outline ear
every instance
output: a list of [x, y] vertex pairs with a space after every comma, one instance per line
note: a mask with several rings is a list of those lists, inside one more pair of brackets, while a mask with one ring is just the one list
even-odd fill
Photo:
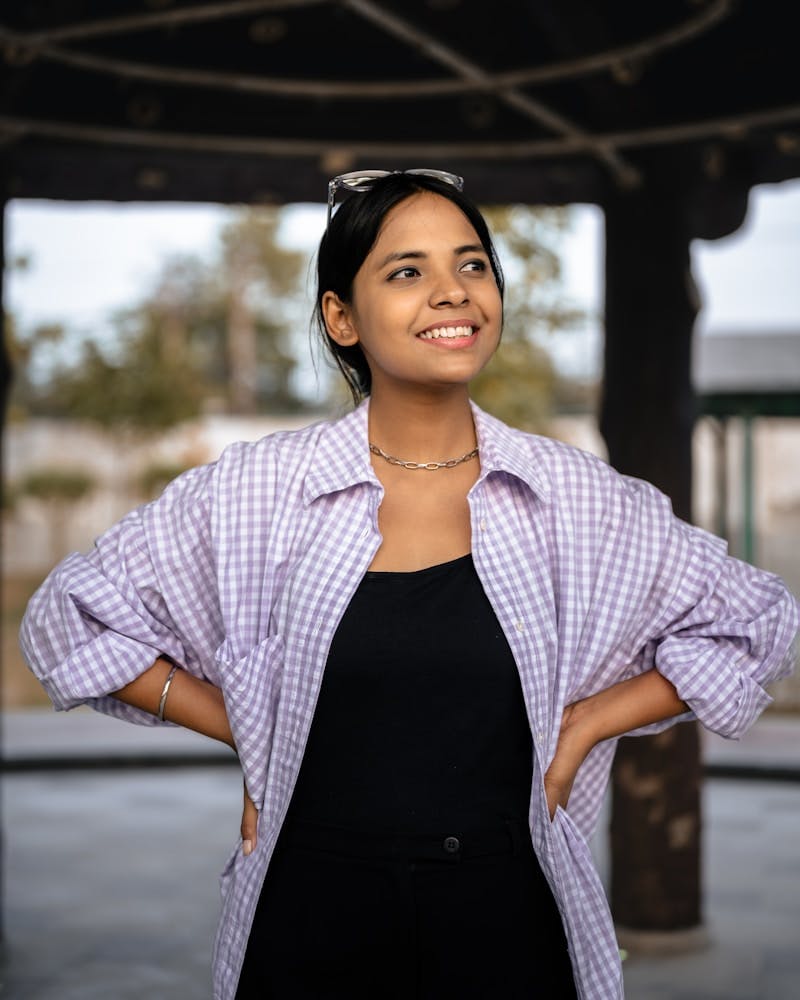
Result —
[[358, 335], [353, 323], [351, 306], [345, 303], [333, 291], [326, 291], [323, 296], [321, 305], [327, 331], [330, 337], [338, 344], [343, 347], [354, 346], [359, 340]]

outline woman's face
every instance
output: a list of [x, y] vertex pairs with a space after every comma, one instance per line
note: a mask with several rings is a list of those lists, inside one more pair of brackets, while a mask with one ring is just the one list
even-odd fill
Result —
[[331, 293], [327, 293], [326, 319], [332, 336], [346, 347], [359, 342], [371, 369], [373, 395], [393, 386], [444, 388], [467, 384], [488, 362], [499, 343], [502, 321], [502, 303], [488, 257], [467, 217], [449, 199], [424, 191], [401, 202], [388, 213], [374, 245], [355, 277], [351, 304], [343, 304]]

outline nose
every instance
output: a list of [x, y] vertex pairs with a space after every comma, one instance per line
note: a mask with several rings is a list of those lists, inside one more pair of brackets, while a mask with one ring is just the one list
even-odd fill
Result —
[[468, 302], [469, 298], [465, 285], [459, 280], [459, 276], [450, 272], [441, 274], [434, 283], [431, 292], [430, 302], [433, 307], [460, 306]]

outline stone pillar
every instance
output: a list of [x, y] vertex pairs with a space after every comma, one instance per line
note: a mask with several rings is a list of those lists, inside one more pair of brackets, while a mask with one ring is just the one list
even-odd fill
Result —
[[[648, 186], [635, 192], [616, 195], [605, 204], [606, 230], [605, 373], [600, 428], [607, 444], [611, 464], [623, 473], [647, 479], [671, 497], [677, 516], [691, 518], [692, 460], [691, 441], [696, 409], [690, 379], [691, 339], [699, 302], [690, 269], [689, 233], [680, 197]], [[698, 731], [693, 722], [677, 726], [658, 736], [621, 740], [612, 777], [613, 801], [611, 827], [611, 906], [623, 946], [641, 944], [644, 936], [681, 931], [696, 934], [702, 923], [700, 860], [700, 769]]]

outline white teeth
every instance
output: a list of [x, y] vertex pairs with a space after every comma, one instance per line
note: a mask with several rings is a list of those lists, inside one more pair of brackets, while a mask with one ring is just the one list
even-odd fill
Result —
[[459, 326], [455, 327], [445, 327], [430, 329], [419, 334], [420, 338], [425, 339], [437, 339], [441, 338], [452, 339], [460, 337], [468, 337], [472, 335], [473, 331], [473, 326]]

